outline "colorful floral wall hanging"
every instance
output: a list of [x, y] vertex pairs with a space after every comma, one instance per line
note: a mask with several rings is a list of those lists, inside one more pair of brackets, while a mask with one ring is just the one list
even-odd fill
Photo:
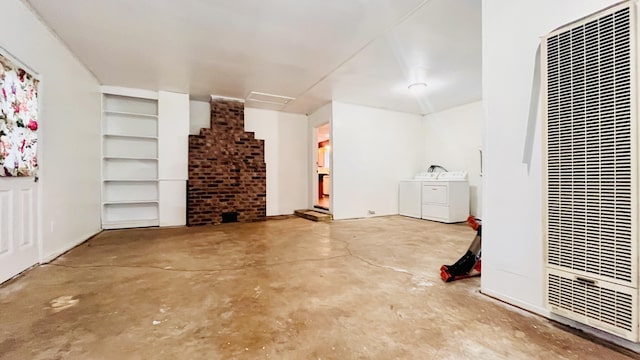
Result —
[[38, 105], [37, 92], [38, 80], [4, 56], [0, 55], [0, 176], [35, 176], [38, 168], [37, 153]]

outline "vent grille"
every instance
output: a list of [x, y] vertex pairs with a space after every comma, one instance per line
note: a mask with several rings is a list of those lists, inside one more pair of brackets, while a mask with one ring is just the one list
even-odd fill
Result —
[[286, 96], [271, 94], [259, 92], [251, 91], [245, 100], [250, 101], [280, 105], [285, 105], [294, 100], [296, 98]]
[[632, 333], [634, 330], [634, 325], [633, 312], [635, 300], [631, 294], [603, 287], [587, 282], [572, 279], [554, 274], [548, 274], [548, 299], [549, 305], [566, 310], [575, 314], [610, 325], [616, 328]]
[[[631, 41], [630, 8], [627, 7], [547, 38], [547, 178], [548, 183], [547, 228], [548, 263], [563, 268], [577, 270], [629, 283], [633, 283], [635, 248], [632, 244], [632, 166]], [[567, 284], [558, 281], [557, 291], [570, 289], [570, 305], [587, 313], [590, 306], [574, 302], [573, 291], [596, 291], [588, 287], [582, 288], [573, 283]], [[615, 295], [605, 294], [599, 289], [598, 295], [588, 295], [604, 301], [627, 301]], [[611, 322], [605, 314], [602, 308], [596, 315]], [[557, 295], [557, 302], [566, 299]], [[615, 322], [625, 323], [616, 317]], [[561, 302], [560, 307], [569, 306]]]

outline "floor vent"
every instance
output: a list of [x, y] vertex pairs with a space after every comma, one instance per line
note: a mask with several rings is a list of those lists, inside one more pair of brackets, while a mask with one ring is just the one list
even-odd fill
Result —
[[221, 215], [221, 223], [227, 223], [238, 222], [238, 212], [223, 212]]

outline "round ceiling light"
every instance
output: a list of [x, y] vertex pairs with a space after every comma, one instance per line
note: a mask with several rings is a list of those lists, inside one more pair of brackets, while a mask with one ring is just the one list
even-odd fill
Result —
[[425, 82], [416, 82], [409, 85], [408, 88], [413, 94], [420, 94], [424, 93], [427, 87], [427, 83]]

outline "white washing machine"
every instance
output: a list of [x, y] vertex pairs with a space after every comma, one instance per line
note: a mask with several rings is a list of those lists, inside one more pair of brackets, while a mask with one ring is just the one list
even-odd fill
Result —
[[437, 173], [420, 174], [414, 179], [401, 181], [399, 187], [399, 214], [401, 215], [448, 223], [461, 222], [466, 220], [469, 214], [469, 186], [466, 172], [457, 171]]
[[421, 218], [421, 206], [422, 180], [404, 180], [399, 182], [399, 214], [405, 216], [417, 218]]

